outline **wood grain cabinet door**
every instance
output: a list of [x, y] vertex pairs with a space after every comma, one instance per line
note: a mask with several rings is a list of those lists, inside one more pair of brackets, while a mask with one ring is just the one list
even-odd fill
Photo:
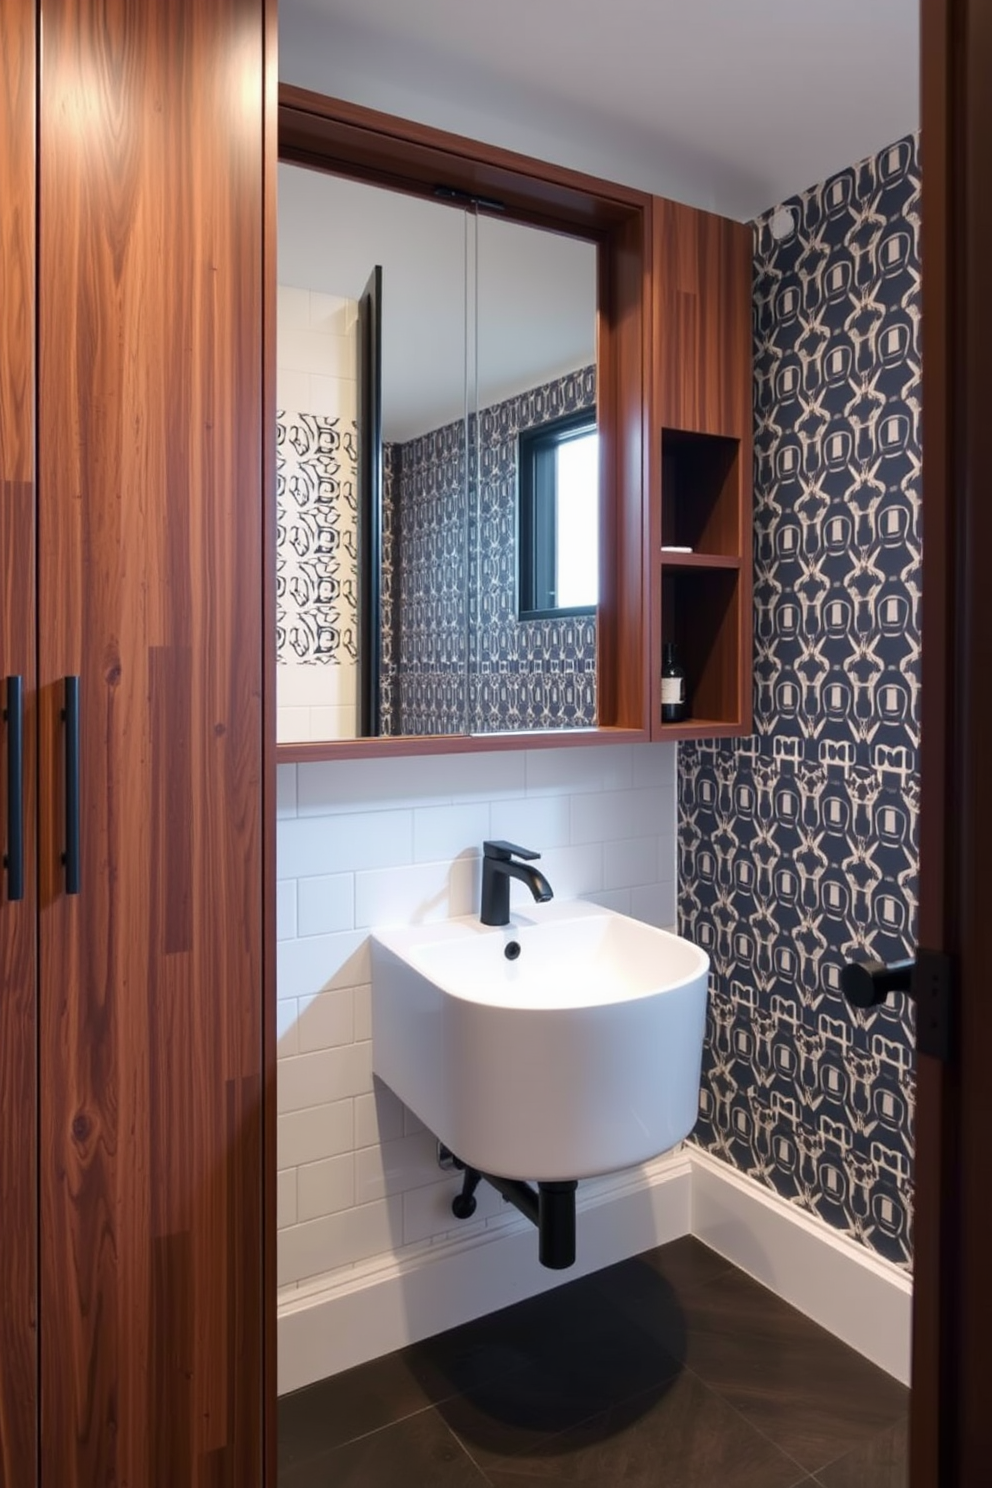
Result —
[[33, 0], [4, 0], [0, 8], [0, 714], [0, 976], [0, 1488], [32, 1488], [36, 1481], [37, 1397], [36, 1291], [37, 1287], [36, 977], [35, 686], [36, 611], [34, 589], [35, 496], [34, 455], [36, 15]]
[[[261, 1482], [262, 584], [262, 236], [263, 0], [41, 0], [38, 407], [39, 684], [41, 1481], [48, 1488], [253, 1488]], [[66, 678], [78, 678], [78, 730], [67, 704]]]

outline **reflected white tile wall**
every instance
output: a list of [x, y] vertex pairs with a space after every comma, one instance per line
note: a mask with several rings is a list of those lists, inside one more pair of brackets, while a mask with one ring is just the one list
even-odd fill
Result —
[[[459, 1226], [449, 1206], [459, 1182], [436, 1169], [433, 1138], [371, 1074], [369, 929], [375, 925], [421, 922], [477, 911], [481, 844], [486, 837], [505, 837], [542, 852], [542, 867], [559, 898], [584, 896], [665, 927], [676, 919], [675, 746], [595, 746], [281, 766], [278, 783], [279, 1030], [278, 1121], [280, 1286], [287, 1287], [453, 1233], [465, 1236], [506, 1220], [506, 1205], [485, 1186], [473, 1221]], [[511, 903], [529, 903], [525, 886], [513, 882]]]

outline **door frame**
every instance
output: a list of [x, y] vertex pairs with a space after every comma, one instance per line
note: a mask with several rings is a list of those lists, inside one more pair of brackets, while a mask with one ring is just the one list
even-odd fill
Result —
[[921, 840], [919, 942], [951, 956], [953, 969], [953, 1048], [946, 1066], [923, 1054], [918, 1058], [915, 1187], [913, 1398], [911, 1416], [911, 1488], [970, 1488], [987, 1480], [992, 1441], [987, 1383], [992, 1375], [992, 1274], [987, 1258], [992, 1206], [988, 1183], [986, 1145], [992, 1110], [986, 1051], [992, 1048], [992, 1004], [982, 957], [992, 883], [987, 843], [992, 837], [992, 777], [987, 764], [992, 713], [992, 617], [987, 598], [987, 559], [992, 550], [992, 509], [986, 436], [992, 381], [987, 353], [992, 340], [992, 287], [985, 258], [992, 233], [992, 197], [983, 163], [992, 158], [992, 102], [986, 82], [992, 63], [992, 11], [967, 0], [920, 0], [923, 185], [924, 485]]
[[[992, 726], [992, 606], [988, 605], [986, 568], [992, 552], [992, 499], [985, 436], [992, 396], [992, 284], [982, 250], [992, 239], [992, 195], [982, 177], [982, 162], [992, 159], [992, 91], [982, 85], [992, 73], [992, 9], [962, 0], [920, 0], [921, 106], [924, 157], [923, 248], [924, 399], [923, 418], [924, 539], [919, 943], [950, 954], [954, 968], [954, 1049], [949, 1064], [918, 1055], [916, 1085], [913, 1364], [910, 1488], [969, 1488], [982, 1482], [992, 1456], [992, 1416], [986, 1397], [992, 1370], [992, 1273], [987, 1254], [992, 1215], [985, 1146], [992, 1123], [992, 1081], [985, 1066], [992, 1046], [992, 1004], [982, 960], [983, 934], [992, 897], [992, 862], [983, 847], [992, 837], [992, 773], [985, 763]], [[275, 936], [266, 933], [266, 1096], [265, 1255], [267, 1483], [276, 1483]], [[274, 422], [275, 270], [268, 272], [265, 293], [266, 397], [266, 572], [263, 585], [268, 633], [274, 636]], [[270, 645], [266, 673], [266, 930], [275, 898], [275, 657]], [[275, 67], [269, 65], [265, 117], [266, 263], [275, 263], [277, 120]], [[275, 58], [275, 4], [268, 0], [269, 56]]]

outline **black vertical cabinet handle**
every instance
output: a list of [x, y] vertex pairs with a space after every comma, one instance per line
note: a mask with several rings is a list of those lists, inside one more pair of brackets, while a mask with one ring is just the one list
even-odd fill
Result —
[[7, 725], [7, 757], [8, 769], [7, 792], [7, 850], [3, 860], [7, 875], [7, 898], [12, 901], [22, 900], [24, 895], [24, 820], [23, 797], [23, 683], [21, 675], [6, 678], [6, 703], [3, 715]]
[[67, 676], [64, 680], [64, 707], [62, 715], [65, 725], [65, 792], [66, 814], [65, 818], [66, 846], [62, 859], [65, 867], [65, 893], [72, 895], [80, 893], [81, 854], [80, 844], [80, 676]]

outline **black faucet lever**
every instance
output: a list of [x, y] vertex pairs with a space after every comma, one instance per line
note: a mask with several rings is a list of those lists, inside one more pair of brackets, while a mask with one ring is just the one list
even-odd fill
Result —
[[506, 861], [513, 857], [526, 861], [534, 861], [540, 859], [540, 853], [516, 845], [503, 840], [490, 840], [483, 843], [484, 856]]
[[484, 925], [501, 926], [509, 923], [509, 882], [511, 877], [519, 879], [527, 885], [536, 902], [546, 902], [553, 897], [551, 886], [540, 871], [527, 865], [540, 857], [538, 853], [501, 840], [483, 842], [482, 886], [480, 920]]

